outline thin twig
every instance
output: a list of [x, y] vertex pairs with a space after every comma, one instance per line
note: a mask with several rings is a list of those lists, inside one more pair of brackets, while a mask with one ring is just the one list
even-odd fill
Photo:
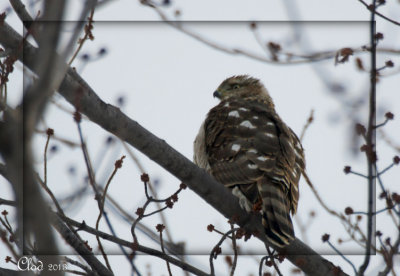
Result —
[[400, 145], [394, 143], [393, 140], [388, 137], [384, 130], [384, 128], [383, 130], [382, 128], [378, 130], [382, 138], [387, 144], [388, 145], [396, 151], [400, 153]]
[[47, 132], [47, 138], [44, 151], [44, 185], [47, 186], [47, 151], [50, 139], [50, 138], [54, 133], [55, 132], [51, 129], [48, 129]]
[[309, 126], [310, 126], [314, 119], [314, 110], [313, 108], [310, 112], [310, 114], [307, 120], [307, 121], [303, 127], [301, 134], [299, 139], [301, 140], [299, 141], [303, 141], [304, 136]]
[[44, 182], [37, 173], [36, 176], [36, 177], [38, 181], [41, 186], [47, 193], [50, 197], [56, 207], [57, 211], [62, 215], [64, 215], [64, 212], [59, 203], [57, 199], [54, 195], [52, 191], [50, 189]]
[[213, 248], [210, 254], [209, 259], [211, 273], [209, 274], [214, 275], [215, 275], [214, 268], [213, 259], [216, 259], [217, 257], [221, 252], [221, 246], [225, 239], [229, 237], [230, 238], [232, 239], [233, 238], [229, 235], [232, 233], [240, 229], [241, 228], [232, 228], [232, 229], [223, 234], [219, 241]]
[[263, 264], [266, 260], [267, 258], [267, 256], [265, 256], [261, 258], [259, 265], [259, 276], [263, 276], [262, 272]]
[[[114, 170], [109, 178], [107, 182], [102, 196], [100, 202], [99, 214], [96, 223], [96, 230], [100, 229], [99, 228], [99, 224], [102, 216], [104, 212], [104, 205], [107, 192], [110, 184], [118, 169], [121, 168], [123, 160], [126, 156], [122, 156], [120, 159], [115, 162]], [[103, 247], [99, 236], [96, 236], [96, 237], [99, 247], [104, 259], [109, 270], [112, 271], [111, 265], [110, 264], [108, 260], [107, 254], [105, 252]]]
[[371, 6], [367, 4], [367, 3], [362, 0], [357, 0], [361, 3], [370, 11], [372, 12], [370, 13], [374, 13], [384, 19], [396, 25], [400, 26], [400, 22], [394, 21], [396, 20], [391, 19], [386, 16], [382, 14], [377, 11], [376, 10], [376, 6], [377, 5], [373, 4], [373, 11], [371, 11], [370, 7]]
[[355, 173], [352, 169], [349, 173], [356, 175], [360, 177], [368, 179], [368, 176], [365, 175], [361, 173], [356, 172]]
[[[141, 276], [141, 274], [137, 268], [134, 263], [134, 259], [129, 255], [127, 251], [123, 246], [119, 245], [120, 248], [127, 260], [131, 265], [132, 270], [138, 275], [136, 276]], [[115, 231], [109, 218], [105, 213], [104, 217], [106, 221], [107, 225], [109, 228], [113, 236], [117, 236]]]
[[146, 0], [145, 1], [141, 1], [141, 3], [154, 9], [163, 21], [173, 27], [179, 31], [208, 46], [217, 50], [234, 55], [240, 55], [252, 59], [266, 63], [281, 65], [301, 64], [319, 61], [329, 59], [335, 56], [336, 51], [332, 51], [329, 55], [324, 52], [322, 55], [318, 54], [299, 60], [281, 61], [283, 60], [274, 60], [267, 58], [263, 55], [259, 55], [255, 53], [245, 50], [238, 48], [231, 48], [217, 43], [201, 36], [183, 27], [183, 22], [174, 21], [169, 18], [158, 6], [153, 4], [150, 1]]
[[[385, 269], [377, 275], [380, 276], [386, 276], [392, 270], [394, 276], [395, 276], [395, 274], [393, 268], [393, 259], [394, 255], [399, 253], [400, 241], [400, 231], [398, 231], [398, 235], [396, 240], [392, 247], [391, 248], [389, 253], [387, 256], [387, 258], [384, 258], [386, 265]], [[398, 227], [400, 227], [399, 225]]]
[[[158, 224], [157, 227], [156, 227], [160, 234], [159, 233], [160, 241], [161, 249], [163, 253], [164, 255], [165, 253], [165, 251], [163, 241], [162, 233], [165, 228], [165, 226], [161, 224]], [[167, 267], [169, 275], [172, 276], [172, 274], [169, 262], [170, 261], [166, 260]]]
[[[168, 262], [194, 274], [195, 275], [206, 276], [210, 275], [206, 273], [187, 263], [181, 261], [159, 251], [154, 249], [139, 245], [134, 247], [136, 251], [142, 252], [152, 256], [154, 256], [164, 260], [168, 260]], [[133, 245], [132, 242], [127, 241], [106, 233], [101, 231], [97, 231], [96, 229], [67, 217], [59, 217], [65, 222], [79, 228], [79, 230], [87, 232], [92, 234], [97, 235], [104, 239], [116, 244], [132, 249]]]
[[14, 232], [12, 227], [7, 217], [8, 217], [8, 213], [7, 211], [3, 211], [2, 214], [3, 215], [5, 220], [5, 224], [3, 224], [7, 229], [10, 233], [12, 236]]
[[[389, 194], [387, 190], [385, 188], [381, 177], [383, 170], [382, 172], [377, 174], [377, 177], [379, 185], [383, 194], [384, 193], [387, 195], [385, 196], [387, 203], [388, 208], [389, 206], [388, 204], [389, 200]], [[393, 213], [391, 212], [389, 212], [389, 214], [391, 217], [395, 225], [399, 224], [398, 223]], [[397, 211], [396, 208], [392, 208], [392, 209], [399, 217], [400, 219], [400, 211]], [[386, 169], [387, 169], [392, 166], [389, 166], [383, 171], [387, 171]]]
[[65, 261], [71, 264], [79, 267], [85, 271], [89, 274], [92, 273], [92, 270], [88, 267], [75, 260], [72, 259], [66, 256], [64, 256]]
[[375, 129], [385, 126], [390, 120], [391, 119], [386, 118], [385, 121], [375, 126]]
[[95, 175], [93, 169], [87, 149], [86, 144], [84, 141], [81, 126], [80, 124], [81, 120], [81, 116], [80, 114], [77, 110], [74, 114], [75, 121], [77, 125], [79, 137], [80, 139], [82, 152], [84, 157], [84, 159], [88, 174], [89, 182], [92, 187], [92, 188], [95, 193], [95, 199], [96, 199], [99, 206], [100, 208], [100, 194], [99, 194], [95, 180]]
[[[3, 231], [0, 226], [0, 231], [1, 239], [11, 253], [15, 259], [15, 260], [19, 260], [20, 256], [21, 257], [16, 251], [13, 245], [11, 244], [10, 239], [9, 240], [6, 236], [6, 232], [4, 230], [4, 238], [3, 235]], [[0, 216], [0, 221], [1, 223], [7, 230], [10, 234], [13, 239], [15, 240], [15, 236], [11, 228], [9, 228]]]
[[381, 171], [377, 173], [378, 178], [380, 176], [390, 169], [395, 165], [395, 163], [391, 163], [391, 164]]
[[[349, 234], [351, 238], [359, 244], [359, 245], [364, 247], [364, 245], [357, 240], [354, 235], [350, 231], [351, 229], [355, 231], [357, 231], [357, 233], [361, 235], [362, 240], [366, 240], [367, 238], [366, 236], [359, 227], [358, 225], [353, 225], [349, 219], [346, 219], [343, 214], [340, 214], [335, 211], [327, 206], [325, 202], [322, 199], [318, 192], [315, 188], [308, 176], [307, 172], [303, 170], [302, 174], [304, 178], [314, 194], [317, 200], [324, 209], [330, 214], [336, 217], [346, 225], [350, 228], [345, 228], [345, 229]], [[373, 250], [376, 250], [375, 246]]]
[[274, 258], [273, 254], [268, 246], [266, 246], [267, 251], [269, 256], [270, 261], [271, 259], [272, 264], [274, 267], [276, 271], [279, 276], [283, 276], [276, 263]]
[[77, 231], [73, 231], [68, 227], [65, 226], [64, 221], [69, 225], [77, 226], [81, 231], [84, 227], [84, 225], [78, 223], [78, 225], [72, 220], [66, 217], [53, 212], [51, 212], [51, 222], [54, 227], [71, 247], [84, 259], [97, 274], [107, 276], [111, 276], [114, 274], [106, 268], [95, 256], [91, 250], [91, 248], [88, 248], [88, 244], [82, 241], [77, 235]]
[[[132, 224], [136, 219], [130, 214], [123, 209], [114, 198], [109, 195], [111, 194], [107, 194], [107, 200], [119, 211], [121, 216], [130, 224]], [[179, 245], [174, 244], [169, 241], [164, 241], [164, 245], [169, 253], [174, 255], [178, 257], [184, 253], [183, 250], [180, 249]], [[143, 232], [151, 239], [156, 242], [158, 242], [158, 236], [146, 226], [138, 221], [137, 226], [142, 232]]]
[[[73, 148], [80, 147], [80, 144], [76, 142], [68, 140], [69, 139], [58, 137], [57, 135], [53, 135], [52, 138], [52, 139], [60, 142], [69, 147]], [[46, 134], [46, 131], [44, 130], [38, 130], [38, 129], [34, 132], [41, 134]]]
[[354, 273], [354, 275], [357, 275], [357, 271], [355, 265], [344, 255], [328, 240], [327, 241], [327, 242], [332, 249], [339, 255], [348, 263], [350, 264], [353, 269]]
[[[220, 231], [213, 226], [212, 229], [212, 231], [217, 233], [221, 235], [222, 236], [223, 236], [227, 233], [224, 233]], [[227, 238], [231, 239], [233, 238], [229, 236]]]
[[75, 51], [73, 55], [68, 63], [68, 65], [71, 65], [80, 51], [82, 49], [83, 45], [87, 39], [93, 39], [93, 35], [92, 35], [91, 31], [93, 28], [93, 17], [95, 9], [95, 7], [93, 7], [89, 16], [87, 25], [85, 25], [85, 34], [83, 38], [81, 39], [80, 39], [78, 48]]
[[[135, 231], [136, 226], [139, 222], [141, 220], [144, 218], [161, 212], [168, 208], [172, 208], [174, 203], [172, 202], [173, 198], [177, 199], [178, 194], [184, 189], [186, 189], [186, 185], [184, 184], [180, 184], [179, 189], [171, 196], [163, 200], [156, 200], [148, 194], [147, 187], [149, 186], [147, 185], [150, 179], [148, 175], [149, 174], [144, 173], [141, 175], [141, 179], [144, 184], [145, 194], [147, 199], [144, 205], [140, 208], [138, 208], [136, 213], [138, 217], [133, 223], [131, 227], [131, 233], [133, 237], [135, 245], [136, 244], [138, 244], [138, 240]], [[165, 202], [166, 206], [160, 209], [158, 209], [150, 213], [146, 214], [145, 212], [148, 205], [153, 202]]]
[[[382, 209], [377, 211], [372, 212], [372, 215], [376, 215], [384, 212], [388, 210], [390, 210], [393, 208], [386, 207]], [[360, 211], [356, 211], [352, 213], [356, 215], [358, 214], [363, 215], [368, 215], [368, 213], [366, 212]]]
[[160, 212], [161, 212], [168, 208], [168, 206], [166, 206], [162, 208], [154, 211], [147, 214], [144, 214], [143, 217], [144, 219], [144, 217], [148, 217]]
[[[234, 252], [234, 258], [232, 264], [230, 276], [233, 276], [236, 268], [238, 256], [236, 240], [236, 235], [234, 230], [232, 233], [232, 245]], [[231, 227], [231, 230], [235, 229], [234, 228], [234, 224], [232, 223], [230, 223]]]
[[[127, 144], [127, 143], [121, 140], [120, 140], [123, 146], [131, 158], [139, 169], [142, 174], [146, 172], [146, 171], [141, 163], [132, 150]], [[167, 239], [169, 243], [174, 243], [168, 223], [166, 218], [163, 212], [159, 212], [159, 214], [162, 224], [166, 226], [165, 232]], [[150, 190], [152, 194], [155, 199], [158, 199], [157, 191], [155, 190], [151, 181], [150, 179], [148, 182], [148, 187]], [[163, 208], [159, 202], [155, 202], [158, 209], [159, 209]]]
[[47, 193], [50, 197], [55, 205], [57, 210], [60, 214], [64, 216], [65, 215], [63, 210], [60, 205], [57, 199], [54, 195], [52, 191], [50, 189], [47, 184], [47, 152], [49, 141], [50, 141], [50, 137], [54, 135], [54, 130], [49, 128], [48, 128], [46, 132], [47, 134], [47, 139], [44, 151], [44, 179], [43, 181], [37, 173], [36, 177], [38, 181], [41, 186]]
[[87, 273], [82, 272], [74, 270], [67, 269], [62, 272], [69, 273], [79, 275], [87, 275]]
[[337, 212], [332, 209], [330, 209], [322, 199], [312, 183], [306, 171], [303, 171], [302, 174], [304, 178], [314, 194], [318, 201], [325, 210], [332, 215], [333, 215], [341, 219], [343, 218], [337, 213]]

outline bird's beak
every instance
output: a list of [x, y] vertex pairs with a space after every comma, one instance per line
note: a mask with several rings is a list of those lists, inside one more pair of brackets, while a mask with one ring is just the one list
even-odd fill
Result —
[[216, 97], [220, 99], [221, 95], [221, 93], [217, 90], [213, 93], [213, 97]]

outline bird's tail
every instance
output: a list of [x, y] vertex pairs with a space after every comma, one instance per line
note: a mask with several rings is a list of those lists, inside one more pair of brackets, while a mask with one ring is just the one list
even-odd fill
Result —
[[294, 238], [294, 232], [292, 222], [290, 216], [290, 211], [288, 199], [283, 186], [278, 184], [269, 182], [267, 183], [258, 182], [258, 187], [262, 200], [262, 221], [269, 241], [273, 244], [279, 247], [282, 247], [289, 244]]

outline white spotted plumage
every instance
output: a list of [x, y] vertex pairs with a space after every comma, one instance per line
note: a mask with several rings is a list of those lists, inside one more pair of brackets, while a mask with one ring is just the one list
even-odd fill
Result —
[[[220, 98], [221, 103], [211, 109], [195, 141], [194, 147], [195, 151], [194, 159], [198, 165], [204, 168], [220, 182], [231, 189], [235, 195], [239, 197], [240, 205], [249, 211], [253, 205], [261, 204], [262, 221], [269, 241], [276, 246], [281, 247], [286, 245], [294, 239], [294, 233], [290, 215], [296, 213], [299, 195], [298, 184], [301, 173], [305, 167], [303, 149], [297, 137], [291, 129], [284, 123], [276, 112], [272, 100], [267, 91], [259, 80], [246, 76], [234, 76], [221, 83], [214, 95]], [[198, 162], [205, 160], [208, 162]]]
[[244, 120], [246, 121], [242, 121], [239, 126], [245, 127], [248, 128], [253, 129], [257, 128], [248, 120]]
[[232, 111], [231, 110], [228, 114], [228, 116], [239, 118], [240, 116], [238, 111], [236, 110]]

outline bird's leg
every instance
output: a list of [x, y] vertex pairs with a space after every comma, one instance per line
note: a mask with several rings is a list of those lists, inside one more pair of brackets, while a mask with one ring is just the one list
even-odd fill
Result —
[[250, 213], [253, 209], [253, 205], [247, 198], [240, 189], [236, 186], [232, 189], [232, 194], [239, 198], [239, 202], [240, 206], [248, 212]]
[[259, 213], [262, 209], [262, 199], [259, 197], [256, 202], [252, 205], [252, 211], [256, 213]]

